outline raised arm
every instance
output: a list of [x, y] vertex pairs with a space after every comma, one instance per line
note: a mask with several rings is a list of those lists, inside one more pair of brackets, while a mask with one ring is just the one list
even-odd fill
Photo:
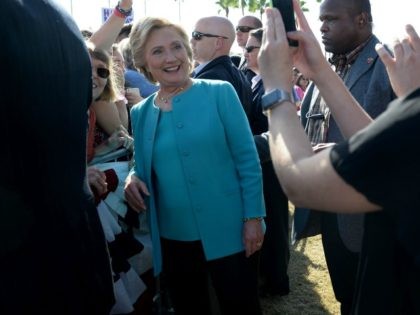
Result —
[[120, 0], [117, 6], [121, 9], [119, 13], [114, 10], [114, 11], [104, 24], [91, 36], [90, 41], [97, 47], [105, 50], [110, 51], [112, 45], [115, 41], [119, 33], [125, 22], [124, 12], [131, 12], [133, 0]]
[[[336, 211], [351, 212], [355, 209], [362, 209], [367, 211], [379, 208], [367, 201], [365, 197], [343, 181], [334, 170], [329, 159], [329, 149], [315, 155], [297, 117], [294, 103], [285, 101], [268, 112], [270, 135], [270, 150], [275, 169], [285, 192], [294, 204], [302, 206], [308, 206], [318, 209]], [[306, 75], [321, 81], [323, 76], [328, 76], [331, 85], [342, 91], [347, 97], [341, 96], [339, 104], [341, 105], [343, 98], [349, 102], [354, 102], [340, 81], [329, 68], [316, 41], [308, 29], [293, 37], [299, 40], [299, 48], [295, 51], [289, 50], [288, 43], [280, 13], [275, 9], [267, 9], [267, 25], [262, 47], [260, 51], [259, 62], [262, 77], [267, 91], [277, 88], [290, 92], [292, 88], [291, 80], [293, 59], [299, 61], [298, 67]]]
[[[328, 211], [354, 212], [359, 211], [365, 212], [379, 210], [380, 207], [368, 201], [364, 196], [349, 185], [337, 174], [331, 163], [329, 149], [315, 155], [303, 130], [296, 116], [294, 105], [287, 101], [278, 105], [268, 112], [270, 132], [270, 147], [272, 159], [278, 176], [289, 199], [297, 205], [305, 206]], [[291, 78], [292, 60], [298, 61], [297, 65], [307, 76], [308, 72], [321, 86], [323, 95], [328, 99], [335, 99], [335, 107], [339, 108], [346, 105], [352, 105], [356, 113], [359, 107], [352, 100], [338, 77], [331, 74], [329, 68], [323, 62], [322, 54], [307, 25], [302, 27], [307, 29], [290, 35], [295, 39], [299, 39], [299, 48], [295, 51], [290, 51], [281, 17], [276, 9], [267, 9], [267, 28], [259, 58], [260, 70], [267, 90], [276, 88], [291, 91]], [[395, 48], [395, 58], [391, 57], [383, 48], [378, 47], [379, 53], [388, 70], [394, 88], [399, 96], [405, 95], [420, 86], [420, 40], [413, 28], [407, 27], [408, 38], [397, 44]], [[302, 26], [302, 14], [295, 1], [300, 24]], [[366, 119], [364, 115], [355, 113], [352, 119]], [[341, 90], [340, 97], [336, 94], [337, 90]]]

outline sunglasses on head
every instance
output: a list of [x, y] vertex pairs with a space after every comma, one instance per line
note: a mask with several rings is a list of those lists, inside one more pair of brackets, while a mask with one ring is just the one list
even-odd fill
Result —
[[255, 28], [247, 26], [237, 26], [236, 29], [237, 32], [247, 33], [254, 29], [255, 29]]
[[193, 31], [192, 33], [192, 37], [193, 39], [198, 41], [202, 39], [202, 37], [208, 37], [223, 38], [228, 39], [228, 37], [217, 35], [212, 34], [204, 33], [197, 31]]
[[259, 48], [261, 47], [259, 46], [247, 46], [243, 49], [248, 53], [251, 53], [254, 49]]
[[96, 68], [96, 72], [99, 77], [105, 79], [109, 78], [110, 72], [108, 69], [104, 68]]

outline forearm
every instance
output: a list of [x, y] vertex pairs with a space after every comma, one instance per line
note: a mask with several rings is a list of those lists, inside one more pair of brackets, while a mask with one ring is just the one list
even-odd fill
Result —
[[283, 187], [286, 193], [291, 193], [292, 191], [299, 190], [305, 175], [300, 173], [297, 166], [300, 161], [314, 154], [310, 143], [299, 121], [294, 103], [285, 102], [270, 111], [268, 115], [270, 136], [269, 138], [271, 157], [276, 173], [279, 178], [281, 183], [286, 183], [287, 185]]
[[[113, 13], [101, 27], [91, 36], [90, 41], [98, 48], [103, 49], [110, 52], [112, 45], [115, 41], [119, 33], [125, 22], [125, 18], [117, 15]], [[131, 1], [125, 0], [120, 1], [120, 7], [127, 11], [131, 9]]]
[[115, 102], [115, 104], [116, 107], [118, 112], [120, 121], [122, 126], [126, 129], [128, 129], [128, 111], [126, 106], [125, 101], [119, 101]]
[[314, 78], [315, 83], [325, 101], [328, 105], [337, 124], [342, 134], [346, 138], [348, 138], [371, 123], [372, 119], [364, 110], [351, 94], [344, 83], [332, 69], [325, 69]]
[[[92, 104], [96, 114], [97, 123], [109, 136], [123, 124], [120, 118], [120, 112], [115, 103], [113, 102], [97, 101]], [[128, 117], [126, 122], [128, 123]]]

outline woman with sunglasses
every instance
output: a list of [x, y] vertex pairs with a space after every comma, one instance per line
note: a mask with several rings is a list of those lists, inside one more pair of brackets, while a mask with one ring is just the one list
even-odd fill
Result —
[[[111, 73], [110, 68], [112, 64], [108, 53], [99, 49], [88, 48], [88, 51], [91, 57], [92, 69], [92, 98], [94, 101], [92, 104], [99, 101], [105, 103], [112, 103], [116, 96], [113, 79], [110, 76]], [[89, 109], [89, 121], [88, 144], [88, 161], [92, 160], [94, 156], [104, 155], [115, 150], [123, 145], [128, 137], [128, 135], [123, 128], [119, 128], [112, 133], [107, 139], [100, 143], [95, 144], [95, 130], [97, 118], [96, 117], [96, 110], [91, 106]]]
[[[117, 214], [101, 200], [105, 200], [109, 191], [115, 191], [118, 184], [118, 173], [121, 169], [115, 170], [115, 165], [107, 166], [109, 163], [100, 164], [87, 167], [87, 179], [95, 198], [97, 208], [100, 219], [108, 245], [111, 260], [114, 283], [115, 303], [110, 314], [126, 314], [131, 313], [134, 309], [134, 304], [143, 291], [144, 285], [138, 275], [130, 265], [128, 260], [142, 251], [143, 245], [134, 239], [133, 235], [125, 232], [116, 219]], [[117, 93], [111, 56], [105, 51], [88, 47], [88, 51], [91, 58], [92, 70], [92, 96], [94, 100], [100, 100], [104, 102], [112, 102], [116, 97]], [[86, 161], [90, 162], [95, 154], [104, 154], [122, 146], [129, 137], [124, 130], [120, 130], [115, 132], [103, 143], [95, 147], [94, 142], [96, 119], [95, 111], [91, 107], [89, 110], [89, 122], [87, 146], [88, 157]]]
[[265, 212], [262, 196], [261, 172], [255, 146], [245, 113], [232, 85], [224, 81], [191, 79], [192, 54], [187, 35], [183, 29], [167, 20], [156, 18], [147, 18], [134, 25], [130, 37], [135, 66], [152, 82], [159, 82], [160, 90], [133, 107], [131, 114], [135, 146], [135, 167], [126, 182], [126, 198], [131, 207], [139, 211], [148, 211], [153, 247], [154, 272], [157, 276], [163, 271], [176, 314], [210, 314], [209, 278], [214, 288], [222, 314], [261, 314], [257, 290], [257, 270], [258, 256], [254, 254], [263, 245], [263, 219]]

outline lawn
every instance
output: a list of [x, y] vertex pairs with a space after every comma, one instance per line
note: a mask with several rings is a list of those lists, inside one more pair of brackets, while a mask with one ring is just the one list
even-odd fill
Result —
[[265, 315], [275, 315], [280, 314], [284, 315], [311, 314], [317, 315], [326, 314], [340, 314], [339, 305], [335, 299], [327, 269], [320, 235], [302, 240], [291, 246], [291, 257], [289, 267], [290, 287], [291, 291], [288, 296], [278, 297], [268, 297], [262, 299], [263, 310]]

